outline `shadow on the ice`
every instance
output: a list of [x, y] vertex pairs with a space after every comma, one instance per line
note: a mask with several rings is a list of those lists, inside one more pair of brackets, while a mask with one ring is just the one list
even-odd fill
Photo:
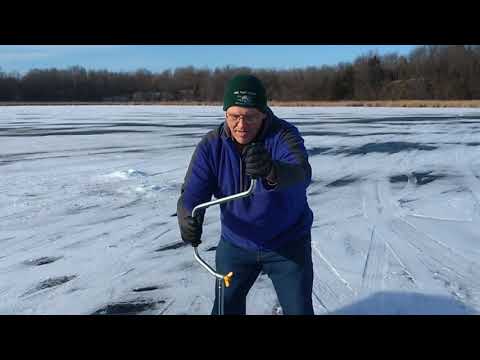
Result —
[[377, 292], [359, 301], [346, 306], [329, 314], [334, 315], [466, 315], [479, 314], [477, 311], [465, 304], [451, 297], [415, 293], [397, 292]]

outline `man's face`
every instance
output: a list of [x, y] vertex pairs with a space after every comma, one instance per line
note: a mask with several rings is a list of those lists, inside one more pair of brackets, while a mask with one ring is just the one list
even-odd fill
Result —
[[226, 121], [232, 136], [238, 143], [243, 145], [251, 142], [255, 138], [261, 127], [266, 114], [254, 108], [247, 108], [235, 106], [227, 108], [226, 115]]

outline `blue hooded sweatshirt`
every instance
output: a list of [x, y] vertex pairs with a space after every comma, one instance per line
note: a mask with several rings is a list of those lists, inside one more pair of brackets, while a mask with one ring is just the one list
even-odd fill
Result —
[[[276, 185], [272, 187], [264, 179], [257, 181], [252, 195], [220, 205], [221, 209], [221, 237], [233, 244], [249, 250], [275, 250], [288, 242], [297, 240], [310, 233], [313, 220], [313, 214], [307, 202], [306, 190], [311, 181], [311, 169], [303, 139], [295, 126], [275, 116], [271, 110], [267, 109], [264, 122], [254, 142], [262, 142], [271, 155], [276, 176]], [[244, 163], [225, 122], [206, 134], [198, 144], [191, 159], [177, 205], [177, 215], [180, 221], [190, 215], [195, 206], [211, 200], [212, 195], [219, 198], [246, 191], [250, 183], [250, 178], [244, 173]], [[204, 210], [200, 217], [203, 223]]]

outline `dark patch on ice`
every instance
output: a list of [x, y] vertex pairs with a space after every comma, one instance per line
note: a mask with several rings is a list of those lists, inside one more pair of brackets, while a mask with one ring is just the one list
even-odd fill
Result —
[[442, 191], [441, 194], [444, 194], [453, 192], [460, 193], [468, 191], [468, 189], [467, 188], [463, 186], [461, 186], [448, 190]]
[[[289, 123], [297, 127], [307, 126], [311, 126], [320, 125], [331, 124], [335, 122], [327, 121], [322, 121], [316, 120], [318, 121], [289, 121]], [[285, 117], [284, 119], [288, 121], [287, 117], [286, 119]]]
[[42, 160], [49, 159], [66, 158], [70, 158], [73, 156], [63, 155], [57, 155], [59, 156], [55, 156], [39, 157], [35, 158], [21, 159], [23, 161], [29, 161]]
[[135, 270], [135, 268], [131, 268], [126, 271], [120, 274], [122, 275], [119, 276], [124, 276], [131, 272]]
[[23, 113], [20, 113], [16, 114], [17, 118], [24, 120], [35, 119], [49, 119], [50, 117], [50, 116], [42, 114], [30, 113], [27, 114]]
[[415, 199], [399, 199], [398, 202], [402, 205], [406, 203], [413, 202], [418, 200], [418, 198], [413, 198]]
[[314, 156], [328, 151], [332, 149], [331, 147], [316, 147], [308, 149], [307, 148], [307, 152], [309, 156]]
[[198, 128], [205, 129], [214, 129], [218, 127], [220, 123], [200, 123], [198, 124], [183, 124], [167, 125], [163, 125], [163, 127], [178, 128], [189, 128], [194, 129]]
[[[6, 124], [37, 124], [41, 124], [44, 122], [32, 121], [7, 121]], [[23, 117], [20, 119], [26, 120], [31, 119], [29, 118]], [[33, 119], [44, 119], [39, 117], [40, 118], [31, 118]]]
[[[84, 127], [88, 125], [90, 127], [103, 127], [111, 125], [109, 124], [111, 123], [101, 122], [87, 122], [83, 120], [92, 120], [89, 118], [70, 118], [71, 122], [63, 123], [55, 123], [55, 125], [62, 126], [80, 125], [80, 127]], [[82, 122], [77, 122], [80, 121]]]
[[25, 133], [17, 134], [19, 133], [5, 134], [0, 134], [0, 136], [7, 137], [35, 137], [50, 136], [73, 135], [102, 135], [106, 134], [129, 133], [150, 133], [153, 131], [143, 130], [90, 130], [86, 131], [77, 131], [61, 132], [63, 131], [55, 132], [39, 132]]
[[336, 154], [347, 154], [347, 156], [360, 155], [364, 155], [375, 152], [380, 153], [386, 153], [391, 154], [398, 153], [404, 151], [415, 150], [432, 151], [438, 148], [434, 146], [424, 145], [419, 143], [403, 142], [385, 142], [383, 143], [370, 143], [354, 148], [346, 148], [332, 152]]
[[314, 191], [310, 192], [309, 191], [308, 196], [312, 196], [319, 195], [323, 193], [324, 193], [324, 191], [318, 190]]
[[175, 214], [171, 214], [170, 217], [177, 217], [177, 213], [173, 213]]
[[414, 133], [408, 132], [378, 132], [376, 133], [368, 133], [354, 134], [350, 134], [346, 136], [355, 137], [374, 136], [379, 135], [410, 135]]
[[346, 137], [351, 136], [347, 133], [341, 132], [321, 131], [304, 131], [306, 132], [301, 132], [301, 135], [304, 136], [339, 136]]
[[217, 249], [217, 246], [213, 246], [207, 249], [206, 250], [207, 252], [214, 251]]
[[415, 284], [415, 281], [412, 275], [404, 269], [403, 269], [401, 273], [400, 272], [400, 276], [404, 277], [405, 278], [410, 282], [414, 284]]
[[[12, 158], [5, 160], [0, 160], [0, 166], [3, 165], [9, 165], [7, 164], [23, 161], [23, 162], [28, 161], [32, 161], [48, 159], [61, 158], [69, 158], [72, 156], [63, 155], [59, 155], [57, 156], [38, 157], [28, 158]], [[47, 153], [45, 152], [39, 152], [38, 154]]]
[[347, 176], [342, 178], [341, 178], [334, 181], [326, 185], [326, 187], [338, 187], [348, 185], [360, 179], [353, 177]]
[[451, 124], [478, 124], [478, 121], [453, 121], [451, 122], [449, 123]]
[[36, 259], [28, 260], [24, 261], [23, 263], [27, 265], [35, 266], [39, 266], [47, 264], [52, 263], [62, 258], [61, 256], [59, 257], [41, 257]]
[[209, 118], [217, 120], [222, 120], [223, 122], [224, 118], [223, 116], [215, 115], [195, 115], [195, 118]]
[[40, 152], [31, 152], [21, 153], [3, 154], [5, 155], [0, 154], [0, 159], [5, 158], [19, 157], [24, 156], [42, 154], [46, 154], [50, 152], [46, 152], [42, 151]]
[[155, 250], [155, 252], [165, 251], [169, 250], [173, 250], [188, 246], [189, 244], [186, 243], [182, 241], [183, 242], [179, 242], [168, 245], [163, 246]]
[[452, 121], [459, 122], [460, 120], [477, 119], [480, 117], [476, 116], [460, 116], [458, 117], [454, 116], [449, 115], [445, 116], [430, 116], [418, 117], [414, 116], [396, 117], [370, 118], [354, 119], [350, 119], [346, 121], [338, 121], [338, 123], [372, 123], [395, 122], [405, 122], [410, 124], [414, 122], [430, 122], [434, 123], [441, 121]]
[[173, 229], [168, 229], [164, 231], [158, 235], [153, 239], [153, 241], [156, 240], [172, 230]]
[[395, 176], [390, 176], [389, 179], [390, 183], [408, 182], [408, 176], [406, 175], [393, 175]]
[[190, 123], [176, 124], [156, 124], [134, 123], [117, 123], [111, 124], [111, 126], [116, 127], [132, 127], [143, 126], [163, 128], [189, 128], [193, 129], [200, 128], [210, 128], [212, 129], [219, 126], [220, 123], [194, 123], [192, 120]]
[[[316, 122], [320, 121], [316, 117], [312, 116], [307, 116], [309, 115], [304, 116], [298, 115], [300, 116], [293, 116], [281, 117], [284, 119], [290, 122], [290, 123], [294, 123], [293, 122], [292, 120], [315, 120], [315, 121]], [[315, 119], [317, 119], [316, 121]]]
[[90, 225], [105, 224], [113, 221], [122, 219], [133, 216], [132, 214], [127, 214], [125, 215], [119, 216], [105, 219], [94, 222], [87, 224]]
[[205, 134], [204, 133], [198, 134], [200, 133], [175, 133], [177, 134], [172, 134], [168, 136], [184, 137], [195, 138], [199, 138], [205, 136]]
[[217, 127], [220, 123], [200, 123], [196, 124], [193, 122], [189, 122], [191, 123], [183, 124], [157, 124], [159, 123], [154, 124], [150, 123], [151, 124], [145, 123], [119, 123], [111, 124], [112, 127], [143, 127], [166, 128], [193, 128], [191, 129], [198, 128], [213, 128]]
[[[338, 120], [334, 120], [328, 119], [328, 120], [308, 121], [303, 122], [301, 121], [294, 121], [290, 123], [294, 125], [300, 127], [303, 125], [315, 126], [316, 125], [323, 125], [342, 124], [347, 124], [350, 122], [346, 121]], [[351, 119], [352, 121], [357, 120], [355, 119]]]
[[141, 122], [117, 122], [115, 123], [111, 123], [110, 126], [113, 127], [163, 127], [163, 125], [161, 124], [157, 124]]
[[85, 207], [79, 206], [72, 209], [67, 210], [66, 213], [66, 214], [71, 215], [77, 214], [86, 210], [88, 210], [100, 207], [100, 205], [93, 205], [89, 206], [83, 206]]
[[68, 290], [65, 292], [69, 294], [82, 290], [85, 290], [82, 288], [72, 288]]
[[417, 185], [422, 185], [427, 184], [437, 179], [443, 178], [448, 176], [445, 174], [441, 174], [439, 173], [433, 174], [433, 171], [419, 172], [414, 171], [410, 174], [402, 174], [391, 176], [389, 178], [390, 183], [394, 183], [407, 182], [410, 177], [414, 179]]
[[422, 185], [427, 184], [434, 181], [434, 180], [446, 177], [446, 175], [442, 174], [432, 174], [433, 171], [429, 171], [427, 172], [412, 172], [412, 173], [416, 180], [416, 184], [418, 185]]
[[0, 241], [7, 241], [15, 238], [15, 236], [11, 236], [13, 237], [9, 237], [0, 239]]
[[146, 287], [136, 288], [131, 291], [136, 292], [146, 292], [156, 290], [160, 288], [157, 286], [148, 286]]
[[130, 301], [113, 303], [107, 305], [91, 314], [92, 315], [134, 315], [149, 310], [153, 310], [160, 304], [164, 304], [166, 300], [161, 300], [155, 301], [143, 299], [138, 299]]
[[49, 132], [56, 131], [62, 131], [71, 130], [88, 129], [94, 128], [97, 126], [84, 126], [80, 127], [76, 126], [68, 126], [54, 127], [42, 126], [44, 127], [39, 126], [34, 128], [37, 131], [51, 131]]
[[34, 128], [32, 127], [20, 127], [14, 128], [10, 127], [6, 127], [4, 128], [0, 128], [0, 132], [8, 132], [13, 130], [14, 132], [15, 130], [18, 131], [31, 130]]
[[124, 146], [109, 146], [107, 147], [96, 147], [80, 149], [77, 151], [83, 151], [96, 150], [100, 150], [117, 149], [121, 149], [126, 147]]
[[322, 182], [317, 179], [312, 179], [309, 187], [309, 191], [308, 195], [315, 195], [325, 192], [321, 190], [323, 187]]
[[75, 149], [66, 149], [63, 151], [76, 152], [83, 152], [99, 150], [103, 150], [120, 149], [126, 149], [129, 147], [127, 146], [108, 146], [106, 147], [90, 147]]
[[55, 287], [63, 284], [70, 281], [78, 276], [74, 275], [70, 275], [72, 276], [63, 276], [52, 278], [50, 278], [41, 282], [36, 286], [22, 295], [23, 296], [29, 295], [44, 289]]
[[135, 111], [136, 112], [126, 113], [124, 115], [130, 119], [137, 117], [135, 118], [145, 118], [149, 117], [162, 118], [177, 118], [178, 116], [177, 114], [167, 113], [146, 112], [145, 112]]
[[136, 170], [128, 170], [127, 173], [128, 176], [131, 177], [138, 177], [140, 176], [147, 177], [149, 176], [148, 173], [142, 171]]
[[[435, 144], [450, 145], [461, 145], [472, 146], [476, 146], [480, 145], [480, 143], [476, 142], [463, 143], [461, 142], [438, 142]], [[428, 133], [431, 134], [433, 133]]]
[[328, 118], [329, 114], [328, 114], [324, 112], [317, 112], [319, 113], [311, 112], [302, 113], [304, 112], [299, 112], [294, 115], [301, 116], [314, 116], [322, 118]]
[[186, 145], [182, 146], [179, 146], [169, 147], [169, 149], [181, 149], [194, 148], [197, 146], [195, 145]]
[[112, 151], [104, 152], [97, 152], [87, 154], [89, 155], [97, 155], [110, 154], [114, 154], [133, 153], [144, 153], [149, 151], [150, 150], [142, 149], [133, 149], [129, 150]]

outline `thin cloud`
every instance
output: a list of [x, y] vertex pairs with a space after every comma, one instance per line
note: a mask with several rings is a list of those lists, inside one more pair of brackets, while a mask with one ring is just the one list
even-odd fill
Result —
[[33, 51], [31, 52], [0, 52], [0, 61], [10, 62], [15, 61], [22, 61], [40, 59], [44, 59], [52, 56], [53, 55], [48, 53], [42, 52], [37, 52]]
[[5, 60], [17, 60], [15, 59], [25, 60], [29, 58], [35, 59], [40, 58], [70, 55], [74, 53], [88, 53], [93, 51], [97, 52], [110, 51], [121, 47], [122, 46], [108, 45], [22, 45], [20, 46], [0, 46], [0, 59]]
[[118, 55], [117, 50], [122, 51], [126, 46], [106, 45], [0, 45], [0, 70], [5, 71], [19, 71], [22, 73], [34, 68], [65, 67], [84, 64], [85, 59], [98, 59], [102, 58], [107, 59]]

